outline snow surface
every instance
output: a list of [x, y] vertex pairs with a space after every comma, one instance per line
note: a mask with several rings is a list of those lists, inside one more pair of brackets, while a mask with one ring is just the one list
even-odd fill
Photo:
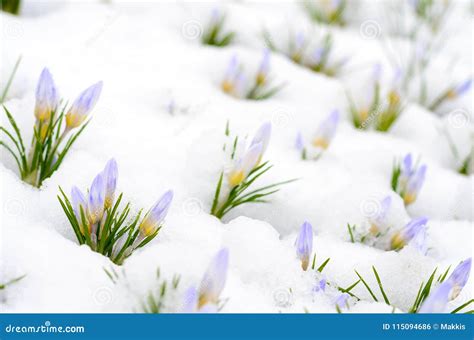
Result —
[[[230, 268], [222, 299], [228, 299], [222, 312], [334, 312], [335, 290], [317, 294], [311, 290], [318, 280], [313, 272], [303, 272], [294, 250], [295, 235], [303, 221], [309, 221], [315, 229], [315, 248], [318, 264], [328, 257], [332, 258], [323, 273], [327, 280], [344, 288], [356, 281], [355, 268], [375, 288], [371, 265], [377, 268], [392, 304], [402, 313], [409, 308], [422, 281], [437, 267], [442, 270], [472, 255], [473, 213], [473, 177], [457, 174], [458, 164], [442, 131], [447, 128], [463, 158], [469, 151], [473, 131], [472, 92], [446, 107], [446, 116], [439, 116], [411, 102], [389, 133], [360, 131], [351, 126], [344, 89], [364, 91], [363, 82], [375, 61], [388, 66], [383, 41], [391, 43], [397, 39], [388, 37], [374, 39], [360, 34], [360, 23], [374, 18], [383, 2], [370, 2], [360, 6], [347, 28], [334, 28], [337, 56], [351, 56], [348, 75], [332, 79], [295, 65], [282, 55], [272, 54], [272, 75], [289, 84], [273, 98], [257, 102], [234, 99], [223, 93], [218, 86], [231, 56], [236, 52], [249, 70], [258, 66], [263, 47], [260, 37], [262, 26], [286, 40], [288, 27], [302, 28], [310, 26], [306, 15], [296, 3], [271, 1], [219, 3], [228, 14], [227, 28], [239, 31], [236, 43], [224, 48], [202, 46], [192, 30], [204, 26], [215, 4], [176, 2], [41, 2], [24, 0], [23, 16], [15, 17], [2, 13], [2, 86], [19, 54], [24, 57], [5, 104], [14, 115], [27, 141], [32, 137], [34, 91], [41, 68], [48, 66], [63, 97], [73, 99], [83, 88], [101, 79], [105, 86], [91, 122], [58, 171], [38, 190], [21, 182], [12, 159], [2, 150], [0, 167], [2, 204], [1, 215], [1, 283], [26, 273], [26, 277], [2, 293], [1, 310], [5, 312], [134, 312], [148, 291], [157, 289], [156, 273], [158, 266], [163, 276], [181, 275], [181, 285], [167, 311], [178, 311], [183, 292], [191, 284], [198, 284], [212, 256], [224, 245], [230, 252]], [[79, 246], [56, 198], [59, 185], [68, 190], [73, 184], [85, 189], [111, 156], [117, 160], [120, 174], [118, 188], [136, 209], [150, 206], [169, 187], [176, 195], [163, 229], [152, 243], [132, 255], [121, 268], [115, 267], [121, 278], [114, 284], [103, 270], [114, 267], [109, 259], [91, 251], [87, 246]], [[273, 123], [272, 139], [265, 157], [275, 165], [261, 184], [299, 177], [273, 196], [271, 204], [240, 206], [220, 221], [208, 213], [223, 160], [221, 151], [227, 119], [234, 134], [251, 135], [265, 120]], [[394, 198], [393, 218], [401, 224], [416, 216], [429, 216], [426, 256], [409, 246], [397, 253], [350, 242], [345, 224], [363, 224], [365, 205], [388, 194]], [[451, 78], [472, 74], [472, 20], [467, 3], [459, 2], [449, 28], [454, 34], [438, 57], [429, 77], [434, 91], [443, 89]], [[426, 181], [416, 202], [406, 209], [389, 186], [393, 160], [409, 152], [420, 157], [428, 166]], [[296, 132], [312, 133], [332, 109], [339, 109], [343, 117], [335, 137], [327, 152], [317, 161], [302, 161], [294, 147]], [[352, 303], [348, 312], [392, 312], [392, 307], [373, 301], [361, 284], [352, 291], [363, 300]], [[472, 298], [472, 277], [458, 298], [449, 304], [454, 307]], [[466, 121], [453, 120], [457, 108], [469, 112]], [[168, 110], [170, 101], [176, 103], [173, 115]], [[460, 61], [453, 66], [453, 57]]]

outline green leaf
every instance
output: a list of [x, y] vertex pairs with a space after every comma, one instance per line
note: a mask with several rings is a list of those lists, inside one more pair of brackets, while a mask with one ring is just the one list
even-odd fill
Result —
[[318, 272], [322, 273], [323, 270], [330, 260], [330, 258], [327, 258], [321, 265], [317, 270]]
[[[474, 299], [472, 299], [463, 304], [458, 307], [449, 313], [454, 314], [458, 312], [463, 309], [469, 305], [474, 302]], [[467, 313], [472, 313], [472, 311], [468, 311]]]
[[357, 275], [364, 285], [374, 300], [374, 301], [378, 302], [378, 300], [372, 291], [369, 286], [359, 273], [355, 270], [354, 270]]
[[384, 290], [382, 285], [381, 280], [375, 267], [373, 265], [372, 267], [373, 271], [380, 289], [382, 295], [386, 304], [390, 305], [390, 303], [388, 298]]
[[211, 210], [211, 214], [213, 214], [214, 215], [217, 208], [218, 203], [219, 199], [220, 192], [223, 180], [223, 176], [224, 174], [225, 173], [221, 172], [218, 183], [216, 189], [215, 193]]
[[352, 243], [356, 242], [354, 240], [354, 238], [351, 227], [349, 223], [347, 223], [347, 227], [350, 237]]
[[6, 107], [3, 105], [4, 110], [10, 123], [14, 130], [16, 135], [17, 135], [19, 144], [24, 155], [26, 153], [21, 133], [13, 117]]
[[[4, 88], [4, 90], [0, 98], [0, 103], [4, 102], [7, 95], [10, 87], [15, 76], [19, 66], [22, 59], [22, 58], [21, 54], [17, 59], [17, 60], [10, 75]], [[17, 1], [10, 1], [11, 3], [15, 3], [16, 5], [16, 10], [11, 13], [15, 14], [18, 10], [18, 6], [19, 7], [20, 2], [19, 0]], [[8, 2], [6, 4], [4, 1], [3, 6], [5, 11], [5, 6], [7, 6]]]

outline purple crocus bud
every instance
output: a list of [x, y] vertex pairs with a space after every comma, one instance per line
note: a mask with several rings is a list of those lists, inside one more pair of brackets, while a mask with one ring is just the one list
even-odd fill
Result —
[[409, 243], [413, 239], [423, 230], [425, 229], [428, 221], [427, 217], [421, 217], [419, 218], [415, 218], [410, 221], [402, 230], [397, 232], [392, 236], [391, 241], [391, 250], [397, 250], [401, 249]]
[[87, 205], [87, 201], [80, 189], [75, 186], [73, 186], [71, 190], [71, 194], [72, 206], [75, 214], [79, 222], [80, 220], [81, 222], [81, 206], [84, 213], [85, 215], [86, 213]]
[[272, 126], [271, 122], [264, 122], [260, 127], [255, 134], [253, 139], [251, 143], [251, 145], [253, 145], [261, 143], [262, 147], [261, 150], [261, 154], [260, 154], [258, 163], [260, 163], [261, 159], [267, 148], [270, 140], [272, 128]]
[[301, 265], [303, 270], [306, 271], [308, 268], [313, 245], [313, 232], [311, 224], [308, 222], [304, 222], [297, 237], [295, 244], [297, 257], [301, 260]]
[[105, 183], [104, 178], [102, 173], [99, 173], [94, 179], [90, 188], [89, 192], [87, 212], [89, 221], [91, 224], [95, 224], [101, 220], [103, 216], [104, 211], [105, 195]]
[[263, 53], [263, 57], [258, 70], [256, 78], [256, 81], [258, 85], [263, 85], [266, 81], [270, 68], [270, 58], [271, 54], [269, 49], [265, 49]]
[[105, 193], [105, 208], [107, 209], [111, 208], [113, 204], [115, 191], [116, 189], [118, 174], [118, 169], [117, 162], [112, 157], [107, 163], [103, 171], [103, 174], [106, 188]]
[[225, 78], [227, 79], [231, 79], [234, 78], [238, 70], [239, 65], [238, 58], [236, 54], [232, 55], [232, 56], [228, 65]]
[[449, 281], [452, 285], [452, 289], [449, 295], [449, 300], [455, 299], [460, 293], [466, 284], [469, 278], [470, 272], [471, 270], [472, 258], [468, 258], [460, 263], [454, 270], [451, 274], [446, 281]]
[[338, 125], [339, 119], [339, 113], [337, 110], [333, 110], [330, 114], [320, 125], [312, 142], [312, 145], [323, 149], [327, 149], [335, 134]]
[[403, 194], [403, 198], [406, 205], [413, 203], [416, 199], [419, 192], [424, 182], [426, 174], [427, 166], [423, 164], [408, 180], [405, 190]]
[[208, 304], [218, 305], [219, 297], [224, 288], [227, 276], [229, 257], [229, 252], [227, 248], [223, 248], [215, 255], [203, 277], [198, 292], [199, 293], [198, 308], [201, 308]]
[[319, 47], [318, 48], [317, 47], [313, 53], [312, 58], [312, 62], [313, 64], [318, 65], [321, 61], [324, 53], [324, 49], [325, 48]]
[[262, 154], [262, 143], [258, 143], [250, 146], [243, 156], [237, 161], [231, 170], [228, 175], [228, 181], [231, 188], [241, 184], [246, 178], [251, 171], [257, 166], [259, 159]]
[[452, 97], [458, 97], [462, 95], [467, 92], [471, 88], [473, 79], [471, 78], [470, 78], [466, 80], [454, 89], [451, 94], [452, 94]]
[[198, 299], [198, 293], [196, 287], [192, 286], [185, 291], [183, 300], [183, 304], [181, 310], [182, 313], [194, 313], [197, 311]]
[[421, 254], [426, 255], [428, 249], [427, 244], [427, 232], [425, 227], [424, 229], [420, 230], [418, 234], [408, 243], [418, 250]]
[[401, 168], [400, 180], [403, 180], [405, 185], [408, 181], [408, 179], [412, 176], [413, 172], [413, 163], [412, 156], [409, 152], [404, 158], [402, 163]]
[[211, 11], [211, 26], [213, 26], [219, 23], [220, 20], [222, 16], [222, 14], [218, 7], [213, 7]]
[[297, 33], [295, 37], [295, 48], [297, 51], [301, 51], [303, 49], [305, 41], [305, 34], [301, 31]]
[[300, 130], [297, 134], [296, 140], [295, 143], [295, 148], [300, 152], [304, 150], [304, 140], [301, 132]]
[[323, 292], [325, 291], [327, 282], [325, 278], [324, 278], [320, 280], [319, 280], [315, 286], [313, 288], [313, 292]]
[[450, 281], [445, 281], [434, 290], [426, 299], [423, 303], [417, 313], [441, 313], [445, 312], [447, 304], [449, 300], [449, 295], [452, 289], [452, 285]]
[[386, 218], [391, 206], [392, 200], [390, 196], [386, 196], [380, 203], [380, 208], [373, 216], [369, 216], [370, 228], [370, 230], [371, 234], [376, 235], [380, 232], [383, 226], [386, 225]]
[[173, 191], [169, 190], [162, 195], [160, 199], [156, 202], [150, 210], [145, 216], [140, 225], [140, 230], [143, 236], [147, 237], [154, 234], [158, 229], [162, 223], [167, 214], [173, 198]]
[[47, 68], [44, 68], [41, 73], [37, 86], [36, 91], [36, 95], [35, 116], [38, 121], [42, 122], [50, 120], [51, 115], [57, 108], [59, 100], [58, 94], [51, 74]]
[[80, 126], [87, 117], [87, 116], [94, 107], [101, 93], [103, 85], [102, 80], [83, 91], [73, 103], [66, 115], [66, 129], [72, 129]]
[[237, 78], [243, 73], [239, 72], [239, 64], [238, 60], [237, 55], [234, 54], [231, 58], [231, 59], [227, 67], [226, 73], [221, 85], [222, 90], [226, 93], [231, 94], [235, 92], [237, 79]]
[[349, 294], [345, 293], [343, 293], [336, 298], [335, 302], [336, 308], [340, 309], [347, 308], [348, 308], [348, 304]]

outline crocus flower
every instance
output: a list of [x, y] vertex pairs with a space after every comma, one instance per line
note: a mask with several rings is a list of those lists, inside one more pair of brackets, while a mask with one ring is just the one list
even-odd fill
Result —
[[242, 183], [248, 175], [254, 168], [258, 163], [259, 159], [262, 154], [262, 143], [256, 143], [258, 144], [251, 145], [242, 157], [237, 161], [232, 169], [228, 175], [228, 179], [230, 187], [234, 187]]
[[183, 306], [180, 313], [217, 313], [218, 311], [217, 305], [210, 303], [205, 305], [198, 309], [198, 293], [197, 289], [192, 285], [184, 294], [184, 299]]
[[84, 214], [86, 214], [87, 205], [87, 201], [80, 189], [75, 186], [73, 186], [71, 190], [71, 194], [72, 206], [77, 219], [81, 222], [82, 218], [81, 217], [81, 207], [82, 209]]
[[313, 287], [313, 291], [316, 292], [320, 292], [320, 291], [324, 292], [326, 287], [327, 282], [326, 279], [322, 278], [324, 279], [319, 280], [315, 286]]
[[110, 159], [107, 163], [103, 171], [103, 173], [105, 184], [105, 208], [107, 209], [111, 208], [113, 204], [115, 191], [117, 183], [118, 174], [118, 170], [117, 163], [114, 159]]
[[59, 99], [57, 91], [51, 74], [47, 68], [44, 68], [41, 73], [37, 86], [36, 91], [36, 95], [35, 116], [38, 121], [43, 122], [50, 120], [51, 115], [57, 108]]
[[421, 229], [418, 233], [410, 242], [410, 244], [422, 254], [424, 255], [426, 254], [428, 249], [427, 244], [427, 233], [426, 229]]
[[301, 62], [303, 51], [305, 44], [305, 36], [303, 32], [298, 32], [295, 37], [294, 41], [293, 50], [291, 56], [291, 58], [294, 62], [299, 63]]
[[140, 225], [140, 230], [143, 236], [147, 237], [154, 234], [166, 216], [173, 198], [173, 191], [169, 190], [164, 194], [162, 196], [155, 204], [146, 215]]
[[322, 148], [323, 149], [327, 149], [330, 143], [333, 138], [336, 131], [339, 120], [339, 112], [335, 109], [320, 125], [312, 142], [313, 146]]
[[404, 192], [403, 197], [405, 204], [410, 204], [415, 201], [420, 190], [424, 182], [425, 177], [426, 173], [427, 167], [426, 165], [422, 165], [409, 179]]
[[434, 290], [426, 299], [423, 303], [417, 313], [441, 313], [445, 312], [447, 304], [449, 299], [449, 295], [452, 289], [452, 285], [450, 281], [445, 281]]
[[297, 136], [295, 142], [295, 147], [297, 150], [302, 152], [303, 151], [305, 146], [304, 144], [304, 140], [301, 132], [299, 131], [297, 134]]
[[66, 128], [71, 129], [75, 128], [81, 125], [95, 105], [101, 93], [103, 84], [102, 82], [98, 82], [88, 88], [82, 92], [79, 96], [73, 103], [66, 115]]
[[319, 47], [315, 49], [312, 56], [312, 63], [313, 65], [317, 65], [321, 63], [323, 55], [324, 55], [325, 51], [326, 50], [322, 47]]
[[414, 171], [413, 170], [413, 163], [412, 156], [409, 152], [404, 158], [401, 165], [399, 181], [401, 187], [405, 187], [407, 184]]
[[198, 300], [198, 308], [201, 308], [208, 304], [218, 305], [219, 297], [225, 285], [227, 274], [229, 258], [229, 252], [227, 248], [223, 248], [215, 255], [203, 277], [198, 291], [199, 295]]
[[391, 238], [391, 250], [399, 250], [405, 246], [413, 239], [425, 228], [428, 221], [427, 217], [416, 218], [411, 220], [401, 231], [397, 231]]
[[183, 305], [181, 309], [182, 314], [183, 313], [194, 313], [197, 311], [198, 297], [198, 293], [196, 287], [192, 286], [185, 291], [183, 301]]
[[270, 51], [267, 49], [265, 49], [262, 60], [259, 67], [256, 78], [257, 85], [261, 85], [265, 84], [270, 68]]
[[392, 81], [391, 89], [389, 91], [387, 95], [388, 103], [390, 107], [390, 108], [394, 108], [396, 106], [400, 104], [400, 91], [399, 89], [400, 85], [400, 81], [402, 77], [402, 71], [398, 67], [394, 74]]
[[345, 293], [343, 293], [336, 298], [335, 302], [336, 308], [340, 309], [344, 308], [348, 308], [348, 302], [349, 294]]
[[214, 7], [211, 12], [211, 21], [210, 25], [213, 26], [217, 25], [220, 21], [222, 17], [222, 14], [218, 7]]
[[423, 165], [418, 168], [413, 164], [412, 154], [407, 154], [404, 158], [400, 170], [400, 174], [398, 184], [398, 191], [401, 195], [406, 205], [413, 203], [416, 199], [419, 192], [424, 182], [427, 169], [427, 165]]
[[472, 258], [468, 258], [460, 263], [454, 270], [451, 274], [446, 281], [450, 282], [452, 286], [449, 296], [449, 300], [455, 299], [460, 293], [466, 284], [468, 280], [471, 270]]
[[297, 237], [295, 245], [297, 257], [301, 260], [301, 265], [303, 270], [306, 271], [309, 265], [310, 257], [312, 252], [313, 242], [313, 233], [311, 224], [308, 222], [304, 222]]
[[238, 60], [236, 55], [233, 55], [228, 65], [226, 73], [223, 81], [221, 85], [223, 91], [227, 93], [233, 93], [235, 89], [236, 84], [235, 83], [238, 76], [240, 74], [239, 69], [239, 65]]
[[389, 210], [391, 206], [392, 201], [390, 196], [386, 196], [380, 203], [380, 209], [373, 215], [375, 216], [369, 216], [370, 228], [370, 233], [374, 235], [376, 235], [379, 233], [386, 222], [386, 217]]
[[91, 224], [95, 224], [101, 220], [103, 216], [104, 211], [105, 193], [105, 183], [104, 178], [102, 173], [99, 173], [94, 179], [90, 188], [89, 192], [87, 212], [89, 221]]
[[452, 99], [453, 99], [462, 95], [468, 91], [471, 88], [473, 79], [471, 78], [469, 78], [458, 86], [454, 88], [454, 89], [448, 92], [448, 97]]
[[270, 122], [265, 122], [267, 123], [262, 124], [254, 136], [253, 141], [252, 139], [251, 145], [261, 144], [262, 146], [260, 155], [257, 163], [261, 163], [260, 162], [268, 146], [271, 135], [272, 126]]

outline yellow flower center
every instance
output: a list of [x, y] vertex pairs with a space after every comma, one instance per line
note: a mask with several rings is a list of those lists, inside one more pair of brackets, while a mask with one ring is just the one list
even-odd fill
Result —
[[155, 226], [154, 224], [150, 222], [150, 221], [147, 216], [140, 225], [140, 229], [142, 233], [145, 237], [147, 237], [153, 234], [156, 230]]
[[328, 141], [324, 138], [318, 137], [319, 138], [315, 138], [312, 143], [313, 146], [322, 148], [323, 149], [327, 149], [329, 145]]
[[400, 233], [401, 232], [398, 232], [392, 237], [391, 242], [391, 249], [393, 250], [397, 250], [403, 248], [406, 244], [405, 240], [403, 238]]
[[388, 96], [389, 104], [392, 105], [397, 105], [399, 103], [400, 99], [400, 97], [396, 91], [393, 90], [389, 92]]
[[453, 99], [457, 97], [457, 93], [453, 90], [449, 90], [446, 95], [448, 97], [446, 98]]
[[231, 81], [227, 80], [224, 80], [221, 85], [222, 90], [226, 93], [232, 93], [234, 90], [234, 85]]
[[371, 234], [375, 236], [376, 235], [379, 233], [379, 229], [376, 225], [372, 223], [370, 228], [369, 231]]
[[405, 193], [404, 198], [403, 196], [404, 202], [406, 205], [410, 204], [414, 202], [416, 198], [416, 195], [412, 193]]
[[81, 115], [75, 114], [71, 112], [68, 112], [66, 115], [66, 127], [71, 129], [76, 127], [80, 126], [85, 119], [86, 117], [85, 115]]
[[233, 187], [238, 185], [241, 184], [245, 177], [244, 174], [245, 173], [241, 170], [233, 172], [232, 172], [229, 177], [229, 184]]
[[265, 84], [266, 80], [266, 75], [263, 73], [259, 72], [256, 77], [256, 80], [257, 84], [261, 86], [261, 85]]

